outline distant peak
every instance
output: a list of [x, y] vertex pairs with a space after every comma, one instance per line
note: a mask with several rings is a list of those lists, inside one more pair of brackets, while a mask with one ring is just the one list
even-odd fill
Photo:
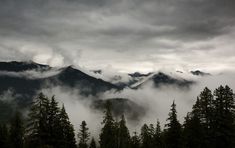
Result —
[[212, 74], [204, 72], [203, 72], [199, 70], [194, 70], [196, 71], [190, 71], [190, 73], [196, 76], [207, 76]]
[[137, 72], [133, 73], [127, 74], [132, 77], [146, 77], [152, 74], [151, 72], [146, 74], [140, 73], [141, 72]]
[[98, 74], [102, 74], [102, 70], [98, 69], [100, 70], [92, 70], [93, 73]]

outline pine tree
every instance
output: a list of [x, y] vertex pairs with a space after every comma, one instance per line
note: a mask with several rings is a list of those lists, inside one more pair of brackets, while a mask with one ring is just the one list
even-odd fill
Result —
[[167, 129], [166, 130], [166, 144], [168, 148], [182, 148], [182, 140], [181, 142], [182, 138], [182, 134], [181, 131], [182, 133], [181, 125], [178, 120], [177, 117], [176, 105], [174, 101], [173, 100], [173, 104], [171, 106], [171, 110], [169, 114], [169, 118], [167, 119], [169, 122], [170, 123], [166, 124]]
[[87, 125], [85, 121], [82, 121], [82, 125], [81, 123], [78, 135], [79, 143], [78, 147], [81, 148], [88, 148], [88, 146], [87, 142], [89, 139], [90, 133], [88, 132], [89, 128], [88, 130]]
[[118, 119], [117, 117], [115, 122], [114, 120], [113, 133], [114, 131], [114, 139], [113, 148], [119, 148], [119, 124]]
[[60, 134], [63, 140], [60, 141], [60, 147], [63, 148], [76, 148], [76, 143], [74, 131], [73, 125], [70, 123], [69, 118], [65, 110], [64, 104], [61, 109], [59, 114], [60, 126]]
[[140, 139], [138, 135], [137, 136], [137, 132], [134, 132], [134, 134], [131, 138], [131, 144], [130, 148], [140, 148], [141, 146]]
[[198, 100], [195, 105], [193, 110], [195, 111], [193, 112], [198, 112], [197, 116], [199, 117], [200, 121], [203, 126], [205, 132], [205, 136], [203, 142], [204, 140], [204, 146], [210, 148], [210, 147], [214, 147], [213, 144], [214, 144], [212, 128], [212, 124], [214, 116], [214, 108], [213, 101], [214, 103], [214, 98], [212, 94], [211, 90], [206, 87], [205, 88], [201, 93], [198, 98]]
[[11, 121], [10, 125], [10, 129], [9, 133], [10, 135], [10, 139], [11, 147], [14, 148], [23, 148], [24, 144], [24, 127], [22, 118], [20, 113], [18, 112], [17, 111], [14, 117]]
[[89, 148], [97, 148], [96, 143], [94, 138], [92, 138]]
[[9, 148], [10, 145], [9, 140], [9, 132], [7, 126], [4, 124], [0, 124], [0, 144], [1, 148]]
[[68, 116], [65, 110], [64, 105], [61, 110], [59, 109], [58, 104], [53, 96], [51, 100], [48, 99], [44, 94], [40, 93], [39, 95], [33, 103], [30, 110], [28, 124], [26, 130], [26, 139], [27, 147], [44, 147], [71, 148], [75, 148], [76, 144], [73, 126], [72, 125], [69, 120]]
[[105, 114], [102, 124], [104, 125], [102, 129], [101, 128], [100, 141], [100, 148], [109, 148], [113, 147], [117, 145], [116, 143], [115, 136], [116, 138], [115, 134], [116, 136], [115, 124], [111, 111], [111, 104], [108, 100], [105, 106], [105, 109], [106, 107], [104, 114], [105, 112]]
[[58, 147], [60, 146], [60, 142], [62, 139], [61, 135], [59, 133], [60, 127], [59, 123], [60, 125], [59, 118], [59, 110], [60, 110], [58, 106], [58, 102], [56, 101], [54, 96], [53, 96], [50, 101], [48, 113], [48, 117], [49, 133], [49, 145], [52, 145], [54, 147]]
[[129, 148], [130, 146], [130, 136], [128, 128], [127, 128], [125, 119], [124, 115], [122, 115], [121, 120], [119, 123], [118, 136], [118, 148]]
[[157, 121], [156, 129], [153, 137], [153, 148], [163, 148], [163, 144], [162, 133], [160, 123], [161, 122]]
[[150, 130], [147, 124], [144, 124], [141, 129], [141, 142], [142, 140], [141, 148], [151, 148], [152, 137], [151, 136]]
[[189, 113], [185, 119], [183, 134], [184, 138], [183, 137], [184, 143], [184, 147], [187, 148], [201, 148], [205, 147], [205, 136], [204, 129], [202, 125], [200, 120], [197, 115], [192, 115]]
[[216, 89], [214, 93], [215, 99], [213, 105], [214, 103], [215, 109], [215, 113], [213, 127], [213, 133], [215, 137], [215, 143], [216, 147], [231, 147], [233, 146], [234, 134], [235, 133], [234, 126], [234, 97], [233, 92], [227, 85], [226, 87], [220, 86], [220, 87]]
[[49, 136], [48, 114], [49, 104], [49, 99], [42, 93], [40, 93], [33, 103], [31, 107], [30, 111], [28, 115], [29, 119], [28, 118], [28, 123], [26, 129], [26, 133], [27, 143], [28, 147], [43, 146], [44, 146], [48, 144]]
[[203, 90], [199, 96], [199, 101], [201, 102], [198, 102], [200, 106], [200, 112], [199, 116], [202, 122], [207, 129], [210, 129], [213, 116], [213, 100], [214, 102], [213, 96], [211, 90], [206, 87], [205, 88], [204, 90]]

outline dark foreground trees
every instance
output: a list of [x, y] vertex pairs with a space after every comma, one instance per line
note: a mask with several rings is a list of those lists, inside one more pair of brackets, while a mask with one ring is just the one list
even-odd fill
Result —
[[214, 96], [208, 88], [204, 89], [198, 98], [194, 106], [192, 112], [190, 112], [186, 118], [184, 130], [185, 139], [184, 140], [186, 147], [191, 148], [199, 148], [204, 147], [213, 148], [226, 147], [231, 148], [235, 147], [234, 143], [235, 139], [235, 117], [234, 94], [232, 90], [228, 86], [222, 87], [224, 86], [219, 86], [214, 92]]
[[176, 103], [174, 101], [171, 107], [165, 128], [162, 131], [159, 120], [156, 124], [144, 124], [141, 129], [139, 134], [136, 132], [130, 135], [126, 122], [125, 116], [117, 117], [113, 118], [111, 102], [107, 102], [104, 113], [101, 132], [99, 136], [99, 145], [97, 145], [98, 137], [92, 138], [90, 141], [90, 133], [85, 121], [82, 121], [78, 135], [78, 144], [76, 144], [74, 128], [70, 122], [64, 106], [59, 107], [55, 97], [49, 98], [41, 93], [34, 101], [28, 115], [25, 120], [19, 112], [17, 112], [12, 120], [8, 124], [0, 123], [0, 147], [5, 148], [87, 148], [162, 148], [219, 148], [223, 147], [228, 148], [235, 148], [235, 103], [233, 90], [227, 86], [220, 86], [212, 93], [207, 87], [201, 92], [192, 108], [192, 111], [188, 113], [182, 125], [180, 123], [177, 117]]
[[75, 148], [76, 144], [73, 127], [69, 120], [68, 116], [65, 110], [64, 106], [60, 109], [54, 97], [50, 99], [44, 95], [45, 94], [40, 93], [33, 103], [29, 113], [28, 118], [26, 129], [26, 136], [25, 134], [26, 141], [26, 146], [31, 148], [32, 147], [43, 147], [64, 148]]

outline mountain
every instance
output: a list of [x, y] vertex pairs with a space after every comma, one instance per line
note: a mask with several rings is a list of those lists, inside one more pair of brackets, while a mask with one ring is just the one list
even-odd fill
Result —
[[157, 72], [159, 73], [152, 73], [144, 78], [143, 80], [142, 78], [142, 81], [136, 83], [131, 86], [130, 87], [134, 89], [137, 89], [142, 87], [147, 84], [152, 83], [155, 87], [156, 88], [160, 87], [162, 85], [174, 85], [181, 88], [188, 88], [195, 83], [196, 83], [195, 81], [183, 79], [184, 78], [176, 78], [167, 74], [166, 74], [162, 72]]
[[195, 82], [191, 80], [187, 80], [182, 78], [177, 78], [179, 79], [170, 76], [161, 72], [160, 72], [156, 74], [152, 77], [152, 79], [154, 83], [155, 87], [159, 87], [159, 86], [164, 84], [167, 85], [175, 85], [179, 87], [189, 87], [193, 84], [195, 83]]
[[[11, 118], [13, 111], [16, 107], [22, 110], [29, 107], [34, 97], [41, 89], [50, 88], [54, 86], [61, 86], [66, 87], [70, 89], [79, 89], [80, 94], [86, 96], [91, 95], [95, 96], [99, 94], [109, 90], [120, 91], [121, 88], [111, 83], [105, 81], [101, 79], [98, 79], [87, 74], [78, 69], [76, 69], [71, 66], [66, 67], [62, 68], [53, 68], [47, 65], [43, 65], [32, 62], [18, 62], [15, 61], [11, 62], [0, 62], [0, 121], [5, 121]], [[10, 100], [3, 100], [6, 92], [11, 92], [12, 95], [5, 97]]]
[[[93, 107], [97, 109], [102, 109], [105, 101], [97, 97], [101, 93], [111, 90], [115, 92], [120, 91], [125, 88], [138, 89], [143, 87], [149, 83], [153, 83], [156, 89], [162, 85], [173, 85], [182, 88], [188, 88], [196, 82], [164, 73], [163, 72], [142, 74], [138, 72], [121, 76], [117, 74], [113, 78], [110, 82], [92, 76], [82, 71], [71, 66], [60, 68], [54, 68], [47, 65], [38, 64], [34, 62], [18, 62], [14, 61], [12, 62], [0, 62], [0, 106], [1, 110], [0, 115], [0, 120], [4, 115], [4, 118], [11, 115], [13, 109], [17, 106], [23, 109], [28, 107], [31, 103], [33, 98], [41, 89], [50, 88], [54, 86], [61, 86], [66, 87], [70, 89], [78, 89], [81, 95], [86, 96], [94, 95], [97, 99], [92, 100], [93, 102]], [[106, 99], [111, 101], [114, 108], [115, 116], [124, 113], [128, 114], [128, 117], [132, 119], [137, 119], [141, 117], [145, 112], [144, 108], [140, 106], [126, 98], [112, 98]], [[5, 92], [9, 91], [9, 89], [13, 96], [13, 104], [9, 102], [2, 101], [1, 98]], [[207, 74], [200, 72], [196, 71], [191, 74], [198, 75]], [[102, 70], [98, 70], [93, 73], [103, 74]]]
[[82, 94], [89, 95], [96, 95], [96, 94], [104, 92], [112, 89], [118, 90], [122, 89], [118, 87], [117, 86], [105, 81], [101, 79], [98, 79], [87, 74], [79, 70], [72, 67], [73, 66], [69, 66], [67, 67], [62, 69], [62, 71], [57, 75], [55, 77], [49, 78], [49, 80], [53, 80], [54, 82], [59, 81], [59, 84], [62, 85], [68, 86], [74, 88], [79, 88]]
[[[124, 89], [125, 88], [132, 88], [131, 86], [137, 83], [139, 83], [145, 79], [145, 78], [150, 76], [153, 73], [149, 73], [145, 74], [138, 72], [134, 72], [136, 73], [131, 73], [124, 75], [122, 73], [122, 77], [121, 75], [117, 75], [113, 76], [110, 82]], [[122, 79], [125, 78], [124, 80]]]
[[0, 71], [4, 71], [19, 72], [30, 70], [49, 70], [51, 67], [47, 65], [38, 64], [34, 62], [31, 61], [27, 62], [22, 62], [13, 61], [9, 62], [0, 62]]
[[128, 74], [130, 76], [134, 78], [145, 77], [146, 77], [152, 74], [152, 73], [143, 74], [139, 72], [137, 72]]
[[199, 70], [195, 70], [197, 71], [190, 71], [190, 73], [196, 76], [210, 76], [211, 74], [210, 73], [206, 73]]
[[[16, 94], [18, 94], [18, 99], [17, 100], [19, 104], [25, 104], [25, 102], [30, 103], [33, 97], [38, 91], [44, 87], [51, 87], [47, 85], [49, 84], [53, 86], [61, 86], [70, 87], [75, 89], [79, 89], [82, 95], [96, 95], [105, 91], [113, 89], [118, 91], [120, 88], [110, 83], [100, 79], [95, 78], [81, 71], [70, 66], [63, 68], [58, 69], [54, 69], [49, 66], [30, 62], [0, 62], [0, 94], [10, 89]], [[49, 75], [47, 73], [55, 73]], [[37, 76], [32, 77], [33, 74]]]
[[[154, 72], [147, 73], [145, 74], [138, 72], [128, 74], [126, 77], [129, 77], [128, 81], [121, 81], [122, 80], [122, 76], [118, 75], [114, 76], [111, 82], [111, 83], [115, 82], [114, 84], [120, 87], [125, 88], [138, 89], [144, 87], [146, 84], [153, 83], [156, 89], [163, 85], [172, 85], [176, 86], [180, 88], [188, 88], [192, 85], [196, 83], [196, 81], [187, 79], [184, 78], [185, 74], [184, 73], [180, 71], [176, 71], [175, 74], [175, 75], [171, 73], [169, 74], [161, 72], [154, 73]], [[190, 76], [192, 73], [187, 74]], [[206, 74], [205, 72], [204, 74]], [[119, 79], [120, 81], [118, 81]], [[113, 81], [114, 80], [116, 81]]]

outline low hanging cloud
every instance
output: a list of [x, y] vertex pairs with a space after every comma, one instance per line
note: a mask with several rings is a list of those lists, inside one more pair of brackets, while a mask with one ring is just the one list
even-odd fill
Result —
[[0, 76], [7, 76], [16, 77], [28, 79], [39, 79], [51, 77], [56, 75], [60, 73], [61, 71], [61, 69], [54, 68], [46, 71], [36, 70], [30, 70], [19, 72], [4, 71], [0, 71]]
[[101, 123], [103, 119], [103, 112], [90, 107], [92, 100], [97, 99], [124, 98], [126, 98], [143, 107], [146, 110], [139, 110], [139, 112], [146, 112], [144, 116], [138, 120], [127, 119], [127, 123], [131, 133], [135, 131], [140, 132], [141, 126], [145, 123], [149, 124], [151, 123], [156, 124], [158, 118], [160, 120], [162, 127], [167, 123], [166, 119], [167, 119], [171, 104], [174, 100], [177, 105], [178, 118], [182, 124], [186, 115], [186, 114], [192, 110], [192, 107], [195, 102], [197, 97], [200, 93], [206, 86], [213, 91], [214, 90], [221, 85], [227, 85], [234, 89], [235, 89], [235, 78], [234, 73], [228, 72], [227, 73], [201, 77], [197, 78], [193, 77], [197, 83], [191, 86], [190, 89], [183, 89], [173, 85], [163, 85], [159, 88], [155, 88], [152, 83], [148, 83], [141, 88], [136, 90], [127, 88], [120, 92], [116, 92], [110, 91], [104, 93], [97, 98], [93, 98], [92, 96], [86, 97], [79, 95], [79, 90], [63, 87], [55, 87], [47, 88], [42, 90], [46, 95], [51, 96], [55, 95], [56, 99], [59, 101], [60, 105], [64, 104], [69, 115], [71, 121], [77, 132], [82, 121], [85, 120], [87, 123], [93, 136], [98, 139], [99, 134], [102, 126]]
[[192, 110], [192, 107], [201, 91], [206, 87], [207, 87], [213, 91], [221, 85], [227, 85], [234, 89], [235, 89], [235, 78], [234, 73], [228, 73], [211, 76], [200, 77], [196, 79], [193, 79], [197, 82], [188, 89], [183, 89], [173, 85], [163, 85], [159, 88], [154, 87], [152, 83], [146, 85], [140, 89], [136, 90], [130, 89], [126, 89], [119, 93], [107, 92], [104, 94], [104, 98], [117, 98], [115, 97], [127, 98], [140, 105], [144, 107], [147, 111], [146, 115], [138, 122], [132, 122], [130, 121], [129, 125], [132, 131], [137, 130], [145, 123], [156, 123], [158, 118], [162, 125], [166, 124], [166, 120], [168, 116], [172, 102], [175, 101], [177, 105], [178, 117], [181, 123], [183, 123], [185, 115]]

